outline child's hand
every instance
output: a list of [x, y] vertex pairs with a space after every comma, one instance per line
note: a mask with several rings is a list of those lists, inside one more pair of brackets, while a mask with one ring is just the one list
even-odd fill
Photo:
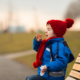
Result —
[[42, 39], [42, 34], [37, 34], [36, 36], [36, 40], [39, 41]]
[[47, 71], [47, 66], [45, 65], [43, 69], [42, 68], [41, 72], [44, 73]]

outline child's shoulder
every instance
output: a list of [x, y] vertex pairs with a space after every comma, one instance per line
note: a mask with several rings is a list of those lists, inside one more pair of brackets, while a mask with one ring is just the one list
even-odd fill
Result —
[[59, 44], [59, 47], [64, 47], [64, 44], [63, 43], [59, 41], [60, 42], [56, 42], [52, 43], [52, 46], [58, 46]]

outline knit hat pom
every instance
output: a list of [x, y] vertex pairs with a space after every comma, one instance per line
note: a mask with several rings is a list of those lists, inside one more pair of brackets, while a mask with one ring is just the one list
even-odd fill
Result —
[[72, 26], [74, 22], [74, 20], [69, 18], [68, 18], [64, 21], [67, 21], [67, 28], [73, 27]]

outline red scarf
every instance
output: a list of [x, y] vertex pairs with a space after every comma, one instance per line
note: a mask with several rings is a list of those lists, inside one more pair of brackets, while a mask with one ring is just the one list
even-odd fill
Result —
[[35, 68], [36, 68], [41, 65], [42, 65], [42, 60], [41, 62], [42, 59], [45, 47], [46, 44], [48, 40], [56, 38], [63, 38], [61, 37], [52, 37], [48, 39], [44, 39], [41, 43], [37, 52], [36, 58], [36, 62], [33, 62], [34, 69]]

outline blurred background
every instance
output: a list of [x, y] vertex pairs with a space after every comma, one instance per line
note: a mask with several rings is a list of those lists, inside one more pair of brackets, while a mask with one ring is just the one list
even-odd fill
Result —
[[[33, 38], [39, 33], [43, 35], [42, 38], [44, 39], [46, 38], [45, 34], [46, 26], [46, 22], [51, 19], [56, 19], [65, 20], [66, 18], [70, 18], [74, 19], [74, 24], [71, 28], [67, 30], [66, 34], [64, 36], [65, 39], [69, 45], [71, 50], [75, 57], [75, 59], [76, 59], [80, 51], [80, 18], [80, 0], [0, 0], [0, 56], [4, 55], [9, 56], [14, 54], [15, 55], [20, 53], [20, 55], [23, 54], [24, 51], [26, 51], [26, 55], [19, 57], [18, 55], [16, 59], [14, 56], [14, 60], [13, 58], [9, 60], [12, 60], [17, 61], [21, 64], [33, 70], [37, 73], [37, 69], [34, 69], [32, 65], [33, 61], [35, 61], [36, 52], [30, 52], [32, 53], [31, 55], [27, 55], [28, 53], [27, 51], [31, 51], [33, 48]], [[74, 63], [74, 60], [73, 62], [69, 64], [67, 69], [66, 76], [67, 77], [70, 71], [71, 70]], [[2, 64], [2, 67], [4, 66], [5, 69], [5, 62], [3, 66]], [[0, 66], [1, 70], [3, 70], [2, 69]], [[1, 78], [4, 80], [6, 79]], [[1, 62], [0, 65], [2, 62], [1, 60]], [[1, 72], [0, 74], [2, 75]], [[4, 76], [5, 77], [6, 73]], [[8, 78], [7, 76], [6, 78]], [[13, 80], [12, 78], [11, 80]]]
[[[79, 16], [80, 12], [79, 8], [80, 6], [80, 0], [65, 0], [67, 1], [61, 0], [62, 1], [56, 0], [57, 1], [53, 0], [42, 0], [44, 1], [40, 0], [0, 0], [0, 32], [9, 32], [13, 33], [18, 32], [29, 32], [33, 31], [36, 32], [40, 30], [43, 31], [45, 31], [45, 25], [47, 20], [54, 19], [58, 19], [65, 20], [67, 18], [71, 18], [75, 20], [76, 22], [74, 27], [72, 30], [79, 30], [79, 25], [80, 15]], [[78, 25], [76, 28], [75, 26], [77, 25]]]

